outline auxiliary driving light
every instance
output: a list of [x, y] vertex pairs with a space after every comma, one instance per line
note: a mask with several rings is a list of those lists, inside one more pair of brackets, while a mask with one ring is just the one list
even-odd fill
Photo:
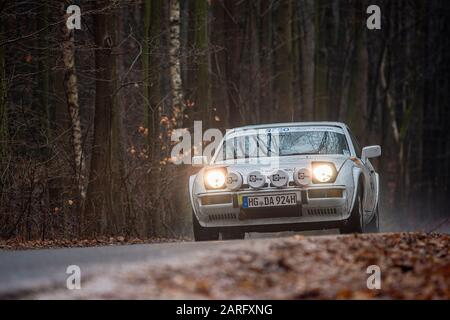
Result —
[[277, 171], [269, 176], [271, 183], [274, 187], [281, 188], [287, 186], [287, 185], [289, 181], [289, 177], [285, 170], [278, 170]]
[[302, 186], [306, 186], [310, 184], [311, 184], [312, 180], [311, 172], [309, 169], [305, 168], [299, 168], [294, 171], [294, 180], [297, 185]]
[[205, 174], [204, 182], [207, 189], [221, 189], [225, 187], [226, 178], [225, 174], [226, 174], [225, 170], [217, 169], [208, 170]]
[[261, 188], [265, 185], [266, 181], [266, 177], [258, 171], [252, 171], [254, 172], [250, 172], [247, 177], [247, 182], [249, 186], [255, 189], [257, 189]]
[[238, 190], [242, 185], [243, 181], [242, 175], [239, 173], [233, 172], [229, 172], [227, 176], [226, 177], [226, 185], [229, 190], [234, 191]]
[[336, 178], [336, 169], [334, 165], [330, 163], [313, 163], [313, 182], [316, 183], [324, 183], [333, 182]]

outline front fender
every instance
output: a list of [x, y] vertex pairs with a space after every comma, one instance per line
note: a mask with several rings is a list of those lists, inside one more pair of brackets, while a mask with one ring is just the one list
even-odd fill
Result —
[[196, 198], [194, 194], [198, 188], [196, 188], [196, 179], [198, 178], [198, 174], [196, 175], [194, 175], [190, 176], [189, 181], [189, 190], [191, 205], [192, 209], [194, 213], [197, 217], [198, 219], [199, 215], [198, 210], [198, 206], [196, 202]]
[[356, 196], [359, 191], [359, 186], [358, 182], [360, 178], [363, 173], [361, 168], [353, 161], [349, 158], [342, 166], [339, 171], [338, 176], [335, 183], [341, 185], [345, 185], [347, 189], [347, 211], [349, 215], [353, 209], [356, 200]]
[[375, 202], [374, 211], [377, 207], [379, 202], [379, 193], [380, 195], [379, 188], [379, 174], [377, 173], [375, 173], [376, 181], [375, 180], [376, 191], [375, 198]]
[[360, 186], [359, 181], [360, 178], [363, 173], [361, 168], [355, 167], [354, 166], [352, 170], [353, 182], [353, 188], [351, 204], [349, 213], [350, 212], [352, 212], [355, 204], [357, 195], [359, 191]]
[[189, 195], [191, 203], [192, 208], [195, 210], [194, 208], [193, 193], [194, 182], [196, 177], [196, 175], [193, 175], [189, 177]]
[[189, 189], [191, 205], [193, 210], [197, 217], [199, 217], [199, 211], [196, 194], [206, 191], [201, 181], [203, 181], [203, 175], [204, 169], [202, 169], [196, 174], [189, 177]]

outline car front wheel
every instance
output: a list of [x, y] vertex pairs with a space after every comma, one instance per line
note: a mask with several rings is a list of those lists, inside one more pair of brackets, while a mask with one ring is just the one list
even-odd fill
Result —
[[342, 234], [355, 233], [363, 233], [364, 231], [363, 208], [363, 203], [362, 188], [359, 188], [359, 189], [355, 203], [352, 211], [350, 217], [345, 225], [341, 228], [340, 229], [340, 233]]
[[377, 204], [375, 211], [375, 213], [370, 223], [367, 225], [366, 230], [371, 233], [378, 233], [379, 231], [379, 209]]
[[219, 238], [219, 233], [217, 229], [211, 228], [206, 228], [201, 226], [194, 212], [192, 212], [193, 230], [194, 236], [194, 240], [197, 241], [207, 241], [218, 240]]
[[245, 233], [240, 231], [223, 231], [225, 232], [221, 232], [222, 240], [229, 240], [240, 239], [244, 239], [245, 237]]

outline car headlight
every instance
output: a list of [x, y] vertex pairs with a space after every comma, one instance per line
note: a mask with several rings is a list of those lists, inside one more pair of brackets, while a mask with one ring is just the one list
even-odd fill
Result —
[[225, 170], [216, 169], [206, 171], [204, 180], [206, 188], [209, 189], [221, 189], [225, 187], [226, 177], [226, 172], [223, 171]]
[[329, 163], [313, 163], [313, 178], [314, 178], [313, 182], [316, 183], [325, 183], [334, 182], [336, 178], [337, 172], [336, 174], [336, 169], [334, 165]]

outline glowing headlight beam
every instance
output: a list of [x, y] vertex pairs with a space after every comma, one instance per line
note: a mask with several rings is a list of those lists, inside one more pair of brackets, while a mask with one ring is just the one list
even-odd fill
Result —
[[224, 187], [226, 179], [224, 172], [220, 170], [212, 170], [207, 172], [205, 177], [205, 181], [208, 187], [214, 189], [219, 189]]
[[334, 171], [330, 164], [321, 164], [316, 166], [315, 166], [313, 170], [313, 174], [316, 180], [321, 183], [325, 183], [331, 181], [333, 177], [334, 173]]

